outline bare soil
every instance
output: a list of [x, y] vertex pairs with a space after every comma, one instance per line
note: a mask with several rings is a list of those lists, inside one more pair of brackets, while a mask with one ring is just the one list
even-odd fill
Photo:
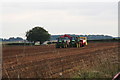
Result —
[[[3, 46], [3, 68], [2, 70], [3, 78], [61, 78], [59, 77], [70, 78], [74, 76], [72, 75], [75, 75], [77, 71], [82, 70], [87, 70], [95, 68], [98, 65], [108, 61], [112, 63], [114, 66], [114, 64], [118, 64], [118, 45], [120, 45], [118, 42], [103, 42], [98, 43], [88, 43], [88, 45], [84, 47], [78, 48], [61, 48], [57, 49], [56, 50], [55, 45], [51, 45], [33, 46]], [[114, 67], [109, 67], [112, 68]], [[107, 76], [110, 77], [112, 76]]]

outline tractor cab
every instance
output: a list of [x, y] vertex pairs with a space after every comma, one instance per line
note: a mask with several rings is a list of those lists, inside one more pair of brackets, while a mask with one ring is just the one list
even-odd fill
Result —
[[63, 39], [61, 38], [57, 38], [58, 40], [57, 41], [58, 43], [62, 43]]

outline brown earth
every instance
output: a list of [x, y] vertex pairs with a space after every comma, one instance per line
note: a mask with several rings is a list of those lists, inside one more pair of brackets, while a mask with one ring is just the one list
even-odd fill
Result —
[[115, 42], [102, 42], [100, 43], [89, 43], [87, 46], [79, 48], [63, 48], [57, 49], [56, 50], [55, 45], [51, 45], [33, 46], [3, 46], [3, 67], [2, 71], [3, 75], [3, 78], [54, 78], [58, 77], [71, 78], [77, 71], [82, 70], [86, 70], [91, 68], [91, 69], [97, 65], [107, 61], [110, 61], [113, 65], [118, 63], [118, 45], [120, 45], [119, 43]]

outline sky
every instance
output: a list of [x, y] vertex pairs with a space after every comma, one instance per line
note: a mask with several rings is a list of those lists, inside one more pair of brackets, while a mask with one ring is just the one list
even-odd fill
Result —
[[25, 38], [25, 34], [26, 32], [34, 27], [38, 26], [42, 27], [47, 30], [50, 34], [54, 35], [61, 34], [70, 34], [89, 35], [108, 35], [116, 37], [118, 36], [118, 4], [117, 0], [109, 0], [109, 3], [108, 0], [95, 1], [95, 0], [88, 1], [88, 0], [83, 1], [83, 0], [80, 1], [76, 0], [56, 0], [58, 1], [52, 0], [40, 0], [42, 1], [32, 0], [23, 0], [18, 1], [12, 0], [10, 1], [4, 0], [0, 5], [0, 29], [1, 34], [0, 35], [1, 38], [18, 37], [20, 37]]

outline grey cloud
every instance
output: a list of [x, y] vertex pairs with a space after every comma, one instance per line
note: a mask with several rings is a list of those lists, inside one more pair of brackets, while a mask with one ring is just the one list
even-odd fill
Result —
[[[112, 35], [117, 35], [116, 29], [117, 27], [117, 3], [112, 2], [111, 4], [110, 2], [104, 3], [105, 2], [100, 3], [90, 2], [92, 3], [87, 2], [83, 3], [84, 2], [52, 2], [28, 3], [17, 3], [11, 2], [13, 3], [4, 3], [2, 6], [3, 10], [2, 13], [4, 17], [3, 18], [3, 23], [4, 29], [3, 36], [10, 35], [14, 35], [14, 34], [16, 31], [16, 36], [22, 32], [23, 33], [30, 29], [36, 25], [42, 26], [49, 30], [51, 34], [63, 33], [81, 33], [85, 33], [85, 34], [93, 32], [94, 33], [104, 33], [102, 34], [108, 33]], [[15, 29], [15, 31], [14, 33], [12, 33], [6, 30], [7, 29]], [[83, 31], [80, 31], [80, 29], [83, 29]], [[106, 30], [109, 30], [109, 32], [106, 32]], [[69, 28], [69, 30], [65, 30]], [[114, 31], [112, 30], [115, 29]]]

